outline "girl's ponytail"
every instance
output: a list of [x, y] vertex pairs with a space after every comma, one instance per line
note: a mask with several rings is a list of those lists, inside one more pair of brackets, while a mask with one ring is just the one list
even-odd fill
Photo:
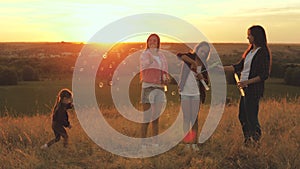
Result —
[[61, 104], [60, 103], [62, 98], [66, 97], [67, 98], [72, 98], [73, 94], [72, 93], [69, 89], [63, 88], [65, 89], [60, 90], [58, 93], [55, 105], [54, 106], [52, 112], [52, 114], [56, 114], [54, 113], [59, 109]]

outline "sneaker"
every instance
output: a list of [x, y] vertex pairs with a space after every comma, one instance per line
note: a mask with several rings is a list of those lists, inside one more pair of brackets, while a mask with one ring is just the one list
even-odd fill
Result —
[[45, 144], [41, 146], [40, 149], [47, 149], [49, 147], [47, 146], [49, 145]]
[[197, 144], [193, 144], [191, 145], [193, 150], [195, 151], [199, 151], [200, 150]]

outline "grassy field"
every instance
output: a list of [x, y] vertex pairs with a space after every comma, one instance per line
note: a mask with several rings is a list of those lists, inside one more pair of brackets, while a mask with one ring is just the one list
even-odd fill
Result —
[[[50, 111], [54, 103], [56, 95], [60, 89], [66, 87], [71, 89], [72, 85], [71, 79], [69, 80], [41, 81], [35, 82], [20, 82], [19, 85], [13, 86], [0, 86], [0, 116], [5, 116], [7, 115], [16, 117], [17, 116], [26, 115], [45, 114], [49, 114]], [[288, 101], [297, 99], [300, 95], [300, 87], [294, 86], [285, 85], [283, 79], [268, 79], [266, 83], [265, 98], [266, 99], [272, 98], [273, 99], [287, 98]], [[96, 85], [95, 90], [97, 98], [99, 105], [104, 105], [111, 106], [113, 103], [110, 96], [110, 86], [104, 85], [100, 89], [99, 85]], [[138, 104], [140, 96], [140, 84], [136, 83], [132, 83], [130, 90], [130, 97], [132, 100], [133, 105]], [[179, 95], [178, 94], [176, 85], [170, 85], [167, 93], [167, 97], [170, 102], [178, 102]], [[239, 99], [239, 92], [235, 85], [227, 85], [227, 95], [231, 100], [235, 101]], [[210, 104], [210, 94], [208, 91], [208, 98], [206, 104]]]
[[[63, 148], [62, 141], [45, 150], [40, 150], [39, 147], [46, 142], [53, 138], [51, 127], [51, 119], [49, 115], [37, 115], [30, 117], [26, 116], [17, 118], [7, 117], [0, 118], [0, 168], [50, 168], [68, 168], [72, 169], [91, 168], [162, 168], [166, 169], [189, 168], [239, 168], [243, 169], [262, 168], [276, 168], [295, 169], [300, 167], [300, 154], [299, 150], [300, 134], [300, 128], [299, 99], [293, 101], [268, 99], [261, 102], [259, 118], [261, 122], [263, 134], [260, 148], [253, 148], [244, 147], [242, 143], [243, 140], [240, 126], [237, 116], [238, 107], [236, 103], [226, 107], [222, 118], [216, 130], [210, 139], [200, 146], [200, 151], [196, 152], [190, 151], [184, 151], [184, 147], [180, 144], [165, 153], [150, 158], [138, 159], [134, 159], [126, 158], [112, 154], [102, 149], [90, 140], [81, 127], [74, 112], [70, 114], [70, 120], [74, 127], [68, 131], [70, 138], [70, 144], [67, 149]], [[135, 133], [139, 132], [139, 125], [133, 124], [123, 118], [113, 109], [109, 109], [105, 115], [107, 120], [116, 130], [129, 135], [136, 135]], [[163, 125], [175, 118], [174, 113], [179, 108], [174, 106], [167, 109], [166, 114], [169, 118], [162, 117], [160, 121], [160, 131], [169, 126]], [[209, 108], [208, 105], [204, 105], [200, 112], [199, 120], [201, 127], [203, 123]]]

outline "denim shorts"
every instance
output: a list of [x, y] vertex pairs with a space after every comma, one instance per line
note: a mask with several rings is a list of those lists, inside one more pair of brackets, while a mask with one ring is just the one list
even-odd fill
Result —
[[160, 103], [158, 102], [165, 103], [166, 101], [166, 97], [164, 91], [164, 89], [163, 88], [155, 87], [148, 87], [146, 88], [142, 88], [141, 97], [141, 103]]

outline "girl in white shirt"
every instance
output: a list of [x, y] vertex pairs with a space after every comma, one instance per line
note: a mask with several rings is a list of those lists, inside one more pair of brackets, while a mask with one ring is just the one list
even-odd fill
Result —
[[207, 42], [202, 42], [197, 45], [192, 53], [178, 54], [177, 55], [184, 63], [181, 72], [181, 77], [179, 85], [179, 91], [181, 98], [181, 102], [183, 113], [184, 120], [183, 129], [184, 133], [187, 133], [185, 138], [184, 138], [183, 142], [186, 143], [187, 148], [191, 147], [195, 150], [199, 150], [197, 145], [198, 131], [198, 114], [200, 107], [200, 101], [204, 102], [205, 90], [203, 86], [201, 87], [202, 84], [199, 83], [199, 80], [203, 79], [207, 80], [207, 71], [204, 77], [201, 73], [197, 72], [197, 67], [199, 70], [199, 66], [201, 66], [202, 70], [206, 68], [206, 61], [209, 55], [210, 47]]

